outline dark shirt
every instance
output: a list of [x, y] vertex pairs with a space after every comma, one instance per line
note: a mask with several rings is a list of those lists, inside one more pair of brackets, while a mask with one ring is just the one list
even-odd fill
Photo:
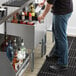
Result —
[[46, 1], [50, 4], [53, 4], [52, 12], [55, 14], [62, 15], [70, 13], [73, 11], [73, 5], [72, 0], [48, 0]]

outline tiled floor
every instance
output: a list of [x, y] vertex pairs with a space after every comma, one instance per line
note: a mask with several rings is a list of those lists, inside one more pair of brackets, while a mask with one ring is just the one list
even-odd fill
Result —
[[[34, 67], [34, 71], [32, 73], [30, 70], [30, 65], [27, 69], [26, 72], [24, 72], [23, 76], [37, 76], [37, 74], [39, 71], [41, 67], [45, 60], [46, 56], [46, 55], [42, 57], [41, 56], [40, 52], [41, 53], [40, 49], [41, 50], [40, 46], [42, 45], [39, 45], [38, 48], [35, 49], [35, 62], [33, 63], [35, 63]], [[45, 50], [47, 50], [46, 54], [50, 54], [49, 53], [52, 48], [54, 44], [52, 41], [52, 33], [51, 32], [47, 32], [47, 49]]]

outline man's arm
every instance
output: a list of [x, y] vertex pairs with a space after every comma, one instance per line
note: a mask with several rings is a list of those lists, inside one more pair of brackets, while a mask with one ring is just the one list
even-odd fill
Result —
[[43, 13], [38, 17], [39, 22], [40, 21], [44, 19], [47, 14], [53, 6], [56, 0], [47, 0], [47, 3]]
[[48, 4], [47, 2], [47, 4], [44, 11], [42, 15], [43, 15], [44, 18], [53, 6], [53, 4]]

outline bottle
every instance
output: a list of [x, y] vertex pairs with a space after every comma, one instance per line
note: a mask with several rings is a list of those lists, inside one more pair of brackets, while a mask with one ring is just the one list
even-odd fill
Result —
[[6, 36], [4, 41], [1, 45], [1, 50], [2, 52], [6, 52], [6, 49], [8, 45], [8, 37]]
[[19, 68], [18, 67], [18, 62], [19, 62], [17, 58], [17, 51], [15, 51], [14, 56], [12, 63], [13, 68], [15, 71], [16, 72], [17, 72]]
[[32, 20], [32, 15], [29, 11], [29, 22], [27, 22], [27, 25], [34, 25], [34, 22]]
[[18, 48], [17, 43], [16, 37], [13, 41], [13, 46], [14, 52], [16, 52]]
[[18, 61], [19, 67], [20, 68], [23, 63], [23, 59], [24, 59], [22, 52], [20, 48], [18, 48], [18, 52], [17, 56], [19, 63]]
[[22, 13], [22, 21], [26, 20], [25, 19], [26, 14], [27, 15], [25, 8], [23, 8]]
[[33, 14], [29, 13], [29, 22], [32, 22], [32, 15]]
[[25, 19], [25, 14], [22, 10], [22, 21], [26, 20]]
[[33, 15], [31, 16], [35, 16], [35, 9], [33, 4], [31, 5], [30, 6], [30, 13]]
[[20, 23], [21, 17], [21, 16], [17, 11], [16, 16], [18, 23]]
[[21, 41], [21, 47], [20, 47], [23, 57], [24, 60], [26, 57], [26, 47], [25, 49], [23, 38]]
[[18, 23], [18, 21], [16, 15], [14, 15], [12, 21], [10, 22], [14, 23]]
[[12, 61], [14, 56], [14, 52], [13, 47], [11, 41], [11, 39], [8, 44], [7, 50], [6, 54], [7, 52], [7, 56], [10, 61], [11, 63]]

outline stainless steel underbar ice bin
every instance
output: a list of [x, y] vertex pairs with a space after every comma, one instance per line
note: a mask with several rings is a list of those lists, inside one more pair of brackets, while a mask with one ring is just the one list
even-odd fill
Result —
[[44, 37], [46, 33], [46, 24], [37, 22], [36, 21], [34, 25], [33, 25], [19, 24], [7, 22], [7, 34], [10, 35], [19, 36], [23, 38], [24, 40], [25, 45], [27, 49], [32, 49], [36, 48], [39, 43]]
[[33, 71], [34, 67], [34, 48], [36, 48], [39, 43], [42, 42], [41, 56], [43, 56], [46, 52], [46, 21], [45, 19], [43, 23], [40, 23], [37, 21], [36, 20], [34, 25], [33, 25], [19, 24], [7, 22], [7, 34], [10, 35], [18, 36], [24, 39], [25, 46], [27, 49], [31, 49], [31, 55], [30, 53], [31, 60], [30, 58], [31, 62], [31, 71]]

